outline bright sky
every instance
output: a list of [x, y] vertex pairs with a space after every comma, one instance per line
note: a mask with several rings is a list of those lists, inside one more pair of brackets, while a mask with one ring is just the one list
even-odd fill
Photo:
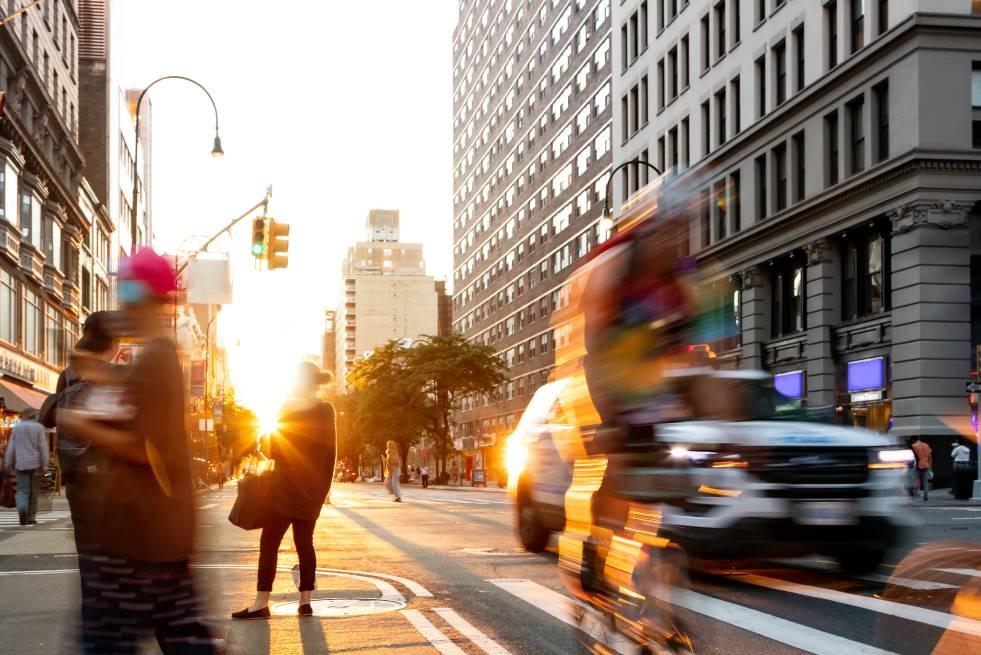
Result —
[[[335, 307], [340, 288], [340, 266], [348, 244], [362, 237], [364, 220], [370, 207], [401, 209], [402, 239], [424, 243], [430, 274], [445, 278], [451, 273], [452, 149], [452, 34], [457, 12], [457, 0], [276, 0], [199, 0], [190, 4], [154, 0], [114, 0], [111, 44], [118, 85], [138, 88], [165, 74], [193, 77], [210, 90], [218, 106], [225, 157], [212, 161], [213, 113], [205, 95], [186, 82], [168, 81], [153, 87], [153, 214], [157, 250], [173, 251], [188, 237], [212, 233], [262, 198], [266, 185], [274, 185], [269, 215], [292, 224], [289, 271], [255, 273], [249, 252], [250, 226], [244, 224], [216, 245], [232, 255], [236, 303], [223, 313], [222, 337], [232, 349], [232, 374], [241, 399], [255, 402], [268, 391], [269, 382], [289, 376], [304, 353], [319, 353], [324, 308]], [[268, 365], [270, 375], [256, 375]]]

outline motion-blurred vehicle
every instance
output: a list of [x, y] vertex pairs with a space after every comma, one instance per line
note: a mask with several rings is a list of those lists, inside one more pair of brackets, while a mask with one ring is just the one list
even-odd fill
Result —
[[337, 471], [335, 474], [335, 479], [340, 482], [355, 482], [358, 478], [358, 471], [355, 469], [343, 465], [338, 467]]
[[[700, 557], [745, 558], [771, 556], [798, 556], [817, 553], [833, 556], [848, 573], [873, 571], [911, 523], [905, 493], [906, 475], [913, 453], [886, 434], [814, 422], [772, 388], [771, 375], [758, 371], [723, 371], [697, 370], [679, 379], [695, 410], [695, 419], [649, 426], [651, 444], [645, 453], [630, 455], [645, 465], [627, 466], [614, 476], [616, 491], [641, 504], [646, 496], [660, 507], [658, 535], [679, 545], [687, 554]], [[576, 463], [562, 458], [559, 453], [576, 428], [563, 407], [563, 394], [570, 382], [559, 380], [539, 388], [509, 443], [511, 460], [524, 463], [514, 485], [519, 540], [527, 550], [536, 551], [546, 548], [551, 534], [564, 530], [567, 506], [577, 500], [568, 496]]]

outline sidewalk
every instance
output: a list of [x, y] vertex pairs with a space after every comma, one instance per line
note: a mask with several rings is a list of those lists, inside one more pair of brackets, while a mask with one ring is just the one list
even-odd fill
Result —
[[[508, 491], [507, 487], [502, 488], [498, 486], [496, 482], [490, 482], [487, 487], [479, 486], [478, 487], [451, 485], [442, 485], [430, 484], [428, 489], [440, 491], [459, 491], [501, 493], [505, 495]], [[423, 490], [419, 482], [414, 481], [407, 483], [402, 483], [402, 488], [411, 488]], [[385, 483], [379, 482], [357, 482], [349, 484], [363, 484], [377, 486], [381, 486]]]

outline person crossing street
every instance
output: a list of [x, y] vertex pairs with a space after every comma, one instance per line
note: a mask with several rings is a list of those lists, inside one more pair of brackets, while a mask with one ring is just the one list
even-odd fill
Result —
[[49, 461], [49, 448], [43, 426], [36, 421], [36, 413], [31, 413], [24, 416], [14, 425], [8, 446], [4, 456], [4, 471], [13, 469], [16, 474], [16, 505], [21, 526], [35, 525], [37, 504], [40, 493], [40, 482]]

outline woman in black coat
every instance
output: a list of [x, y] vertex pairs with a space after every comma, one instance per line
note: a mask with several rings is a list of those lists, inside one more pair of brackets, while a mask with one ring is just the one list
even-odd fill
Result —
[[268, 605], [276, 573], [279, 547], [287, 529], [292, 526], [294, 543], [298, 555], [300, 574], [300, 600], [298, 615], [312, 616], [310, 600], [315, 584], [317, 562], [313, 539], [316, 522], [328, 496], [335, 466], [336, 450], [335, 415], [331, 405], [318, 399], [319, 388], [330, 378], [312, 363], [304, 362], [300, 367], [298, 384], [292, 397], [281, 410], [278, 432], [270, 437], [264, 450], [274, 462], [270, 494], [271, 516], [261, 532], [257, 592], [254, 603], [244, 610], [231, 614], [234, 619], [264, 619], [270, 616]]

